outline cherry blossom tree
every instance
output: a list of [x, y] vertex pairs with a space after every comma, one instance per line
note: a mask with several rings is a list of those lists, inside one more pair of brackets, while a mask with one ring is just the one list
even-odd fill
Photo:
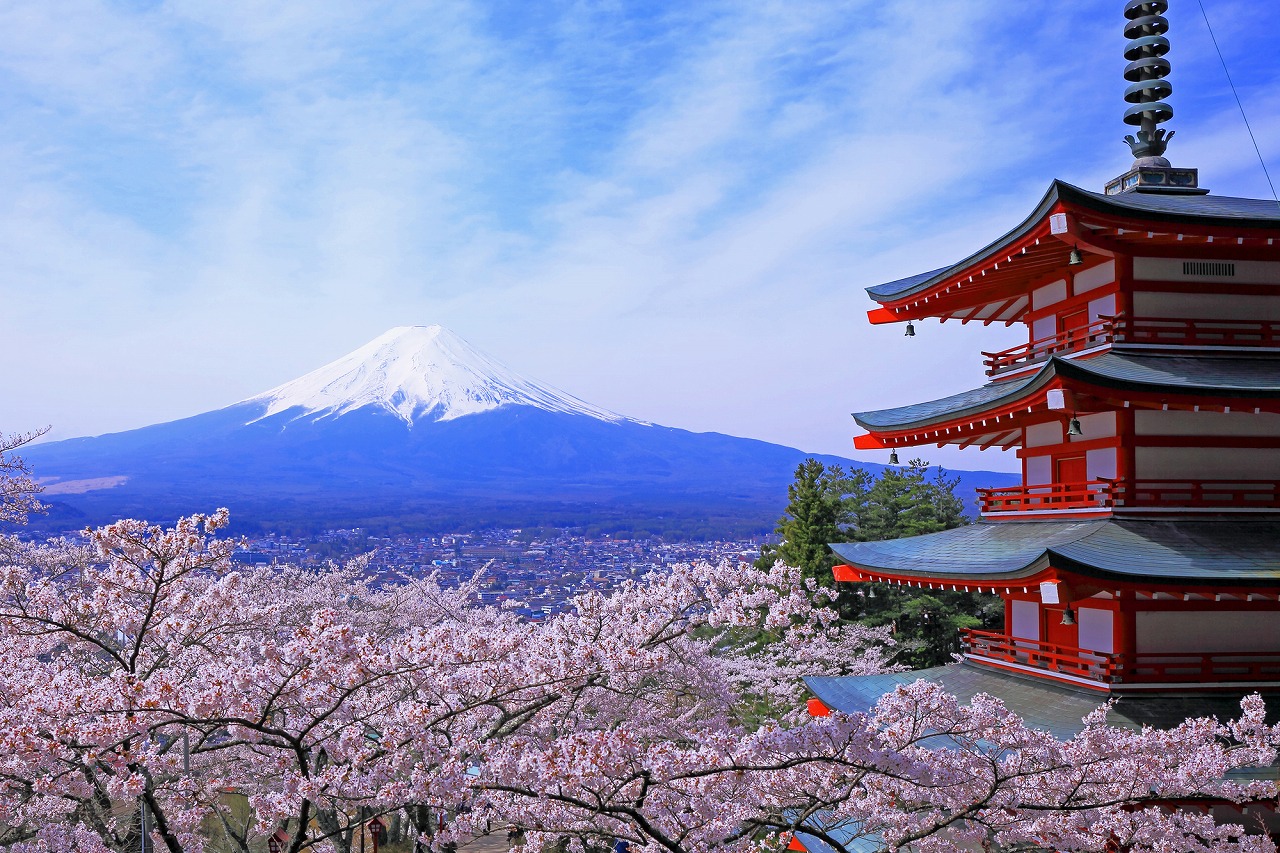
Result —
[[12, 452], [48, 432], [48, 427], [31, 432], [8, 435], [0, 434], [0, 523], [24, 523], [29, 513], [38, 511], [43, 507], [35, 497], [42, 489], [30, 476], [29, 470], [21, 457]]
[[1089, 717], [1082, 734], [1064, 743], [1026, 725], [995, 699], [983, 696], [966, 705], [923, 681], [900, 689], [863, 714], [803, 718], [797, 668], [818, 674], [874, 672], [883, 666], [884, 634], [841, 625], [795, 569], [734, 564], [684, 566], [573, 599], [563, 612], [540, 622], [521, 621], [513, 611], [475, 605], [475, 581], [449, 590], [431, 576], [376, 588], [359, 562], [318, 572], [285, 566], [245, 569], [231, 562], [236, 541], [219, 538], [227, 512], [184, 518], [169, 529], [126, 520], [88, 533], [84, 542], [28, 543], [10, 537], [0, 552], [0, 847], [45, 853], [137, 850], [144, 827], [155, 849], [182, 851], [261, 849], [263, 837], [282, 828], [288, 850], [346, 850], [363, 816], [405, 814], [422, 844], [438, 849], [505, 822], [523, 830], [526, 851], [564, 843], [599, 848], [621, 838], [644, 850], [680, 852], [779, 850], [796, 830], [845, 852], [864, 844], [929, 851], [992, 848], [1098, 850], [1109, 842], [1142, 850], [1272, 851], [1270, 840], [1197, 813], [1157, 809], [1151, 801], [1275, 801], [1274, 784], [1224, 782], [1230, 769], [1273, 763], [1280, 732], [1266, 724], [1261, 700], [1247, 698], [1237, 721], [1192, 720], [1171, 731], [1129, 731], [1107, 725], [1105, 709]]
[[1040, 849], [1098, 851], [1113, 843], [1130, 850], [1273, 850], [1263, 835], [1244, 837], [1241, 825], [1217, 825], [1205, 815], [1144, 806], [1153, 799], [1275, 803], [1272, 783], [1236, 785], [1221, 780], [1228, 769], [1274, 761], [1277, 732], [1264, 724], [1262, 703], [1251, 696], [1236, 723], [1194, 719], [1169, 732], [1132, 732], [1107, 726], [1101, 710], [1090, 718], [1084, 732], [1065, 743], [1025, 726], [996, 700], [984, 696], [967, 707], [924, 681], [888, 694], [867, 714], [830, 716], [796, 728], [765, 728], [739, 739], [724, 730], [697, 742], [671, 743], [664, 750], [642, 749], [643, 737], [628, 727], [584, 733], [530, 746], [523, 754], [504, 750], [505, 764], [488, 763], [490, 785], [523, 802], [543, 830], [534, 840], [544, 843], [562, 834], [610, 833], [656, 850], [749, 849], [760, 835], [801, 830], [841, 851], [869, 843], [893, 850]]
[[[288, 567], [233, 572], [230, 557], [237, 543], [212, 537], [228, 520], [223, 512], [184, 519], [169, 530], [125, 520], [90, 533], [88, 544], [15, 542], [0, 575], [0, 627], [5, 665], [0, 680], [0, 751], [6, 762], [0, 818], [14, 841], [26, 839], [53, 848], [91, 849], [85, 834], [96, 836], [97, 849], [134, 849], [144, 813], [156, 841], [171, 850], [199, 849], [205, 817], [216, 814], [228, 837], [247, 850], [250, 835], [282, 821], [294, 828], [293, 850], [315, 841], [312, 822], [339, 847], [355, 813], [412, 807], [435, 810], [465, 806], [476, 792], [474, 770], [498, 744], [517, 743], [516, 734], [546, 733], [587, 708], [596, 721], [646, 720], [650, 740], [678, 739], [681, 725], [736, 726], [735, 656], [711, 654], [725, 630], [751, 628], [830, 642], [839, 634], [846, 667], [868, 671], [880, 665], [871, 631], [853, 637], [832, 625], [832, 614], [814, 610], [794, 571], [702, 566], [625, 585], [613, 595], [584, 594], [571, 611], [542, 624], [522, 623], [512, 612], [471, 606], [472, 588], [445, 590], [432, 578], [372, 590], [359, 564], [316, 574]], [[253, 827], [232, 825], [226, 792], [244, 796], [256, 817]], [[783, 686], [777, 661], [761, 670], [774, 693], [799, 701], [794, 684]]]

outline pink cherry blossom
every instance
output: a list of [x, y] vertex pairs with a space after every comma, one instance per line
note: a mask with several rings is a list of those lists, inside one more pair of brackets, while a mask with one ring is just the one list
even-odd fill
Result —
[[[1237, 721], [1191, 720], [1170, 731], [1131, 731], [1108, 725], [1105, 707], [1089, 717], [1080, 735], [1064, 743], [1027, 725], [991, 696], [963, 704], [926, 681], [900, 687], [864, 713], [804, 717], [801, 674], [867, 674], [884, 668], [886, 634], [839, 623], [792, 569], [731, 563], [682, 566], [574, 599], [565, 611], [536, 624], [476, 602], [476, 581], [451, 590], [431, 576], [381, 588], [370, 583], [361, 561], [315, 573], [286, 565], [243, 570], [230, 562], [236, 541], [217, 538], [229, 517], [223, 509], [162, 528], [127, 519], [91, 532], [83, 542], [29, 543], [6, 537], [0, 550], [0, 844], [16, 851], [120, 851], [137, 849], [143, 809], [156, 850], [203, 851], [214, 826], [221, 848], [261, 849], [266, 836], [286, 826], [289, 850], [341, 850], [360, 815], [401, 813], [434, 848], [504, 823], [523, 828], [524, 850], [558, 842], [599, 847], [625, 838], [638, 853], [779, 850], [797, 829], [846, 851], [855, 841], [927, 851], [997, 849], [1099, 850], [1109, 841], [1138, 850], [1273, 851], [1257, 830], [1151, 802], [1275, 803], [1275, 784], [1225, 782], [1228, 770], [1274, 763], [1280, 731], [1267, 724], [1261, 699], [1245, 698]], [[248, 824], [237, 818], [236, 802], [252, 809]]]

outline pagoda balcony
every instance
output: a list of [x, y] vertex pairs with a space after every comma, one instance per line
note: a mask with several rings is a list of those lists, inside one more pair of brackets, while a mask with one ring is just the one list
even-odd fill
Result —
[[1117, 343], [1165, 347], [1280, 348], [1280, 322], [1165, 318], [1131, 318], [1121, 315], [1103, 316], [1090, 323], [1064, 330], [1056, 334], [998, 352], [983, 352], [987, 376], [995, 376], [1043, 361], [1052, 356], [1077, 352], [1097, 346]]
[[1100, 318], [1092, 323], [1061, 331], [1057, 334], [997, 352], [983, 352], [987, 376], [993, 376], [1043, 361], [1053, 355], [1075, 352], [1103, 344], [1111, 343], [1115, 329], [1114, 318]]
[[1030, 512], [1048, 510], [1076, 510], [1107, 509], [1114, 506], [1115, 482], [1103, 479], [1077, 483], [1060, 483], [977, 489], [980, 513], [984, 515], [1009, 512]]
[[961, 645], [965, 656], [974, 659], [1031, 668], [1107, 684], [1121, 680], [1123, 666], [1118, 655], [1014, 637], [998, 633], [971, 629], [961, 629]]
[[1280, 347], [1280, 322], [1197, 319], [1155, 318], [1129, 318], [1120, 315], [1099, 319], [1113, 323], [1112, 337], [1114, 342], [1166, 346], [1226, 347], [1231, 348]]
[[1123, 654], [1096, 651], [965, 628], [961, 633], [962, 648], [966, 656], [977, 663], [1009, 667], [1093, 682], [1103, 685], [1124, 684], [1204, 684], [1280, 682], [1280, 652], [1234, 652], [1200, 653], [1162, 652]]
[[1280, 510], [1280, 481], [1264, 480], [1116, 480], [1100, 478], [1084, 482], [977, 489], [980, 514], [987, 515], [1016, 512], [1069, 511], [1102, 511], [1162, 508], [1202, 510]]
[[1245, 509], [1280, 509], [1280, 481], [1260, 480], [1170, 480], [1109, 481], [1109, 490], [1114, 506], [1142, 508], [1165, 507], [1238, 510]]

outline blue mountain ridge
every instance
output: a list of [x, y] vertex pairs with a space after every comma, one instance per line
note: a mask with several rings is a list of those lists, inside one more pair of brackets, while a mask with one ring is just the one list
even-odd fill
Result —
[[[189, 418], [108, 435], [46, 443], [23, 449], [35, 475], [51, 485], [102, 478], [125, 478], [119, 485], [76, 493], [55, 488], [45, 499], [52, 512], [32, 522], [45, 529], [69, 529], [131, 516], [166, 522], [180, 515], [228, 505], [239, 530], [362, 526], [372, 529], [454, 530], [493, 525], [628, 526], [703, 536], [769, 532], [783, 511], [795, 467], [806, 458], [879, 472], [881, 466], [718, 433], [701, 433], [625, 420], [615, 422], [517, 404], [446, 420], [405, 420], [375, 406], [325, 416], [292, 408], [263, 418], [265, 403], [249, 401]], [[1015, 484], [1015, 474], [955, 471], [961, 496], [972, 499], [974, 487]]]

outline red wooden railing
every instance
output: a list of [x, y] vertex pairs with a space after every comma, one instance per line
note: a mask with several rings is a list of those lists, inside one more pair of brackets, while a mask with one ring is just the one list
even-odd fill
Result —
[[1011, 637], [1007, 635], [964, 628], [961, 633], [962, 648], [966, 654], [988, 659], [1038, 668], [1106, 683], [1120, 680], [1121, 666], [1117, 655], [1039, 641]]
[[1090, 323], [1078, 326], [998, 352], [983, 352], [986, 373], [990, 376], [1042, 360], [1058, 353], [1078, 351], [1094, 345], [1114, 342], [1176, 346], [1280, 347], [1280, 321], [1256, 321], [1167, 318], [1128, 318], [1123, 313], [1112, 316], [1104, 315]]
[[1183, 346], [1188, 345], [1245, 347], [1280, 347], [1280, 321], [1245, 321], [1198, 319], [1152, 318], [1127, 318], [1123, 315], [1099, 318], [1111, 322], [1113, 339], [1120, 342]]
[[1201, 508], [1274, 508], [1280, 505], [1280, 481], [1262, 480], [1170, 480], [1111, 481], [1108, 489], [1115, 506], [1132, 507], [1150, 507], [1155, 506]]
[[1113, 503], [1113, 492], [1114, 482], [1106, 479], [1098, 479], [1085, 482], [1021, 486], [998, 488], [977, 489], [979, 501], [980, 513], [1112, 507]]
[[1093, 345], [1110, 341], [1114, 328], [1109, 318], [1100, 318], [1094, 322], [1064, 330], [1054, 335], [1034, 340], [1028, 343], [997, 352], [982, 352], [989, 376], [1041, 360], [1058, 353], [1077, 351]]
[[1280, 681], [1280, 652], [1239, 652], [1206, 654], [1184, 653], [1146, 653], [1129, 656], [1125, 668], [1125, 680], [1131, 681], [1192, 683], [1234, 681]]
[[966, 654], [983, 659], [1021, 665], [1104, 683], [1203, 683], [1280, 681], [1280, 652], [1159, 653], [1115, 654], [1013, 637], [992, 632], [964, 629], [961, 633], [962, 646]]
[[980, 512], [984, 514], [1052, 510], [1170, 507], [1197, 509], [1280, 509], [1280, 480], [1146, 480], [1128, 481], [1100, 478], [1083, 482], [977, 489]]

